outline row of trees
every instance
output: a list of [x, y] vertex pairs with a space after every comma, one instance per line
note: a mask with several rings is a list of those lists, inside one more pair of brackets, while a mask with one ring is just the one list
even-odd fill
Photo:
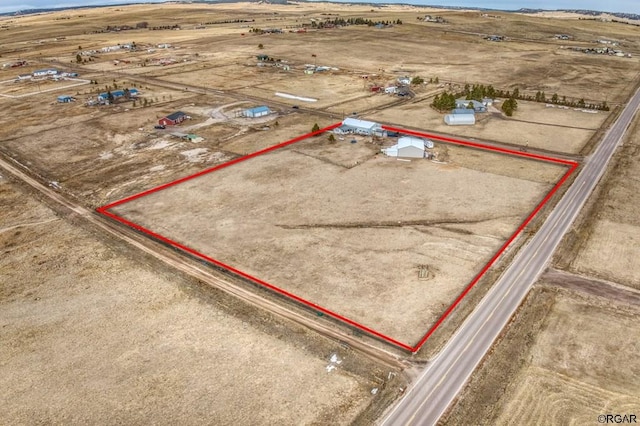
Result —
[[[431, 106], [440, 112], [444, 112], [456, 108], [456, 99], [462, 98], [466, 98], [468, 100], [474, 100], [481, 101], [484, 96], [492, 97], [494, 96], [483, 95], [476, 98], [468, 95], [474, 91], [467, 91], [467, 96], [465, 97], [465, 92], [460, 92], [456, 93], [452, 92], [446, 92], [435, 96]], [[512, 116], [518, 105], [513, 93], [502, 103], [502, 111], [508, 116]], [[473, 104], [469, 103], [467, 107], [471, 109], [473, 108]], [[477, 89], [476, 94], [483, 91], [481, 89]]]
[[255, 19], [235, 19], [231, 20], [223, 20], [204, 22], [199, 25], [213, 25], [219, 24], [240, 23], [244, 23], [255, 22]]
[[157, 26], [149, 27], [149, 30], [177, 30], [181, 29], [180, 25], [176, 24], [172, 25]]
[[311, 26], [313, 28], [319, 28], [339, 26], [360, 25], [374, 26], [380, 24], [387, 26], [392, 25], [401, 25], [402, 21], [398, 19], [390, 21], [373, 21], [367, 18], [358, 17], [356, 18], [338, 18], [330, 19], [328, 18], [324, 21], [312, 21]]
[[599, 104], [593, 103], [587, 103], [584, 99], [574, 100], [568, 100], [565, 95], [561, 97], [555, 92], [549, 99], [544, 91], [539, 91], [534, 95], [522, 94], [518, 88], [513, 89], [513, 91], [497, 89], [490, 85], [474, 84], [475, 85], [465, 84], [464, 89], [459, 95], [471, 101], [471, 99], [481, 101], [484, 97], [493, 98], [502, 98], [518, 100], [533, 101], [543, 103], [548, 103], [565, 106], [598, 110], [609, 111], [610, 108], [605, 100]]

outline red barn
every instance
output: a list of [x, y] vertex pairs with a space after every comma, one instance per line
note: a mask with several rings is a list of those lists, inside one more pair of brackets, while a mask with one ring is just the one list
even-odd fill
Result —
[[187, 116], [184, 112], [178, 111], [160, 119], [159, 122], [160, 125], [169, 126], [171, 126], [179, 124], [184, 121], [187, 117]]

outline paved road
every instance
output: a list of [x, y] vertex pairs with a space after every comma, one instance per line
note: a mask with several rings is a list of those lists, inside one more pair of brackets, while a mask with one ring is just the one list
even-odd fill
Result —
[[445, 411], [465, 384], [476, 367], [491, 347], [493, 343], [548, 264], [553, 253], [577, 216], [592, 191], [602, 176], [610, 159], [625, 133], [640, 103], [640, 91], [637, 91], [616, 121], [605, 135], [595, 152], [587, 159], [581, 172], [531, 241], [527, 244], [438, 355], [425, 369], [399, 402], [388, 413], [382, 421], [382, 425], [435, 425]]

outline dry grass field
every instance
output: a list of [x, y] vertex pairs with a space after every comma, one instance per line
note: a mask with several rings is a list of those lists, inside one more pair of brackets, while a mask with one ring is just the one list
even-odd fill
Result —
[[[384, 376], [373, 363], [297, 326], [272, 318], [253, 316], [228, 297], [200, 288], [167, 268], [130, 259], [128, 254], [59, 216], [5, 179], [0, 177], [0, 192], [3, 207], [0, 212], [0, 278], [0, 325], [2, 332], [0, 386], [4, 389], [0, 404], [4, 424], [52, 423], [193, 424], [348, 424], [372, 401], [371, 388], [378, 386], [373, 375]], [[330, 373], [326, 368], [333, 352], [344, 360]]]
[[640, 394], [636, 385], [640, 377], [640, 365], [637, 355], [640, 333], [636, 325], [640, 309], [638, 305], [611, 302], [606, 299], [569, 291], [538, 286], [532, 293], [514, 322], [488, 359], [475, 375], [458, 404], [454, 406], [443, 424], [472, 424], [495, 425], [526, 424], [596, 424], [599, 413], [637, 414]]
[[[377, 145], [362, 146], [344, 141], [328, 142], [325, 135], [302, 142], [183, 183], [114, 208], [117, 214], [234, 267], [404, 342], [416, 342], [540, 200], [564, 171], [562, 167], [457, 147], [447, 148], [447, 165], [417, 159], [409, 163], [376, 155]], [[419, 279], [420, 266], [428, 269], [430, 276]]]
[[[227, 3], [111, 6], [0, 18], [0, 95], [30, 94], [35, 83], [13, 83], [17, 75], [50, 66], [98, 83], [63, 89], [62, 83], [43, 82], [31, 97], [0, 97], [0, 155], [83, 206], [93, 208], [309, 132], [314, 124], [324, 127], [353, 112], [384, 123], [572, 155], [588, 155], [595, 139], [639, 80], [640, 34], [635, 26], [606, 22], [496, 12], [491, 19], [476, 11], [441, 10], [402, 5], [379, 6], [320, 3], [265, 4]], [[372, 398], [370, 391], [386, 373], [379, 364], [350, 350], [338, 371], [326, 372], [329, 355], [345, 347], [219, 291], [198, 284], [74, 218], [56, 215], [14, 184], [0, 177], [0, 320], [3, 332], [0, 356], [1, 413], [11, 423], [122, 423], [311, 424], [371, 424], [372, 406], [388, 404], [393, 397], [389, 389]], [[382, 157], [366, 137], [331, 144], [322, 136], [214, 173], [121, 207], [118, 211], [206, 253], [407, 342], [415, 342], [563, 173], [559, 167], [451, 146], [436, 147], [441, 164], [425, 161], [399, 162]], [[499, 365], [474, 397], [468, 391], [449, 424], [526, 422], [594, 422], [598, 409], [624, 408], [639, 395], [629, 390], [637, 380], [634, 340], [636, 309], [569, 293], [535, 290], [514, 328], [513, 346], [524, 355], [510, 374], [511, 353], [498, 346]], [[640, 235], [636, 202], [638, 124], [618, 155], [618, 161], [580, 227], [573, 230], [556, 261], [572, 271], [639, 288], [640, 277], [636, 264]], [[450, 88], [460, 90], [467, 82], [534, 95], [537, 91], [614, 106], [614, 113], [589, 114], [522, 101], [512, 119], [496, 110], [480, 115], [474, 127], [449, 127], [430, 105], [434, 96]], [[386, 28], [355, 26], [297, 32], [302, 26], [336, 17], [403, 22]], [[391, 85], [401, 76], [421, 76], [427, 83], [411, 86], [416, 96], [403, 99], [370, 92], [370, 85]], [[86, 107], [87, 99], [118, 86], [140, 89], [138, 101]], [[631, 58], [578, 53], [570, 47], [599, 47], [599, 38], [614, 39]], [[167, 130], [153, 129], [158, 119], [179, 109], [193, 118]], [[239, 109], [265, 104], [274, 114], [254, 121], [236, 116]], [[630, 364], [632, 382], [604, 364]], [[257, 56], [265, 54], [289, 67], [259, 66]], [[334, 67], [331, 71], [305, 75], [305, 64]], [[318, 99], [312, 103], [275, 96], [276, 91]], [[443, 329], [452, 333], [464, 315], [454, 313]], [[424, 14], [443, 15], [446, 25], [420, 21]], [[144, 21], [151, 27], [107, 32], [107, 26], [135, 26]], [[99, 52], [102, 48], [136, 42], [136, 49]], [[57, 95], [75, 95], [75, 104], [57, 104]], [[205, 139], [191, 143], [178, 133], [193, 133]], [[482, 39], [487, 34], [505, 35], [504, 43]], [[251, 32], [251, 28], [284, 30], [273, 34]], [[569, 42], [554, 39], [558, 33], [574, 36]], [[17, 60], [27, 60], [26, 67], [11, 68]], [[419, 279], [419, 268], [427, 267], [426, 279]], [[479, 422], [469, 414], [484, 411]]]
[[546, 108], [544, 104], [520, 101], [517, 115], [512, 118], [505, 117], [494, 109], [486, 113], [476, 114], [476, 125], [451, 127], [444, 123], [444, 115], [426, 106], [426, 102], [402, 105], [395, 108], [372, 114], [372, 118], [382, 122], [397, 123], [416, 128], [427, 128], [435, 132], [452, 133], [463, 137], [502, 142], [563, 153], [578, 154], [607, 117], [607, 113], [599, 112], [595, 114], [576, 111], [572, 109]]
[[[22, 159], [39, 174], [93, 206], [104, 204], [110, 199], [152, 187], [247, 153], [273, 145], [288, 138], [289, 132], [308, 133], [315, 123], [324, 126], [332, 124], [332, 120], [299, 113], [280, 116], [276, 112], [266, 120], [236, 120], [232, 111], [226, 116], [219, 117], [212, 112], [252, 106], [248, 104], [236, 105], [232, 99], [219, 96], [200, 96], [185, 98], [186, 94], [175, 91], [163, 95], [161, 89], [142, 87], [142, 96], [159, 100], [157, 106], [142, 107], [140, 101], [135, 109], [130, 103], [108, 108], [87, 108], [79, 102], [68, 104], [50, 103], [35, 111], [17, 100], [6, 101], [14, 112], [12, 117], [6, 116], [1, 119], [6, 137], [1, 146], [13, 156]], [[171, 130], [159, 131], [152, 129], [157, 119], [178, 110], [191, 114], [192, 119]], [[185, 133], [193, 132], [206, 139], [201, 142], [187, 141], [171, 135], [173, 131]]]
[[580, 223], [569, 235], [557, 256], [556, 263], [570, 270], [581, 274], [593, 276], [640, 289], [640, 268], [637, 261], [640, 255], [640, 218], [637, 213], [638, 208], [637, 195], [640, 185], [640, 120], [636, 118], [630, 129], [624, 144], [615, 155], [612, 165], [605, 177], [597, 193], [590, 202]]
[[[88, 81], [83, 81], [76, 79], [72, 80], [62, 80], [56, 81], [50, 80], [17, 82], [12, 80], [10, 81], [0, 83], [0, 97], [10, 97], [20, 98], [37, 95], [43, 92], [59, 92], [66, 91], [67, 93], [74, 93], [84, 88], [80, 87], [90, 83]], [[50, 98], [55, 102], [55, 96]]]

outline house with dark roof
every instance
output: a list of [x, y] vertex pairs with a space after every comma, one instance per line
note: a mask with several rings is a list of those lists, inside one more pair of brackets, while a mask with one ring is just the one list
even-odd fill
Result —
[[188, 117], [184, 112], [178, 111], [162, 118], [157, 122], [161, 125], [167, 126], [171, 126], [179, 124], [188, 118]]

